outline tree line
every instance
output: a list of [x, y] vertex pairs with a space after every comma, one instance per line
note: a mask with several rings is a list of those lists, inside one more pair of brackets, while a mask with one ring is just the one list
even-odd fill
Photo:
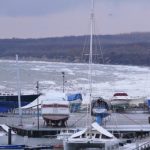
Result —
[[[18, 54], [20, 59], [25, 60], [45, 60], [50, 61], [73, 62], [87, 62], [89, 54], [89, 35], [82, 36], [74, 36], [62, 37], [35, 39], [18, 39], [14, 38], [10, 39], [0, 39], [0, 59], [14, 59], [16, 54]], [[128, 34], [108, 35], [95, 35], [93, 39], [93, 58], [95, 63], [117, 64], [136, 65], [150, 65], [150, 33], [132, 33]]]

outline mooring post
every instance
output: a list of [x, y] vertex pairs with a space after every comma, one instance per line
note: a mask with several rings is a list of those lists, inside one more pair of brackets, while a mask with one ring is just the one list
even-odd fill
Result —
[[8, 131], [8, 145], [11, 145], [12, 144], [11, 139], [12, 138], [11, 133], [11, 128], [9, 128]]

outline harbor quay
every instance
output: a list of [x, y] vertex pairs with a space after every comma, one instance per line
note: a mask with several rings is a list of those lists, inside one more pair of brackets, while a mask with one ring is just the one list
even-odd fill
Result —
[[[2, 124], [6, 124], [18, 134], [18, 135], [32, 137], [50, 137], [54, 138], [63, 130], [75, 130], [73, 129], [80, 130], [82, 129], [87, 125], [88, 121], [87, 121], [89, 117], [87, 116], [86, 112], [78, 113], [71, 113], [69, 119], [68, 119], [66, 127], [58, 127], [47, 125], [44, 121], [42, 117], [43, 116], [31, 115], [22, 115], [21, 119], [20, 116], [16, 115], [9, 114], [1, 115], [0, 118], [0, 123]], [[149, 137], [150, 135], [150, 122], [149, 118], [150, 114], [149, 113], [139, 112], [131, 112], [133, 113], [127, 112], [129, 113], [111, 113], [111, 115], [107, 117], [103, 120], [103, 122], [102, 126], [119, 138], [128, 138], [128, 139]], [[96, 118], [93, 118], [93, 122], [94, 120]]]

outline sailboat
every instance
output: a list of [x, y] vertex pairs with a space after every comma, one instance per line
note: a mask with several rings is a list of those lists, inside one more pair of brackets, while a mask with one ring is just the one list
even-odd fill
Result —
[[92, 99], [91, 106], [91, 114], [94, 118], [95, 117], [96, 122], [101, 125], [103, 123], [103, 119], [111, 114], [111, 109], [109, 108], [111, 108], [109, 103], [101, 97], [95, 97]]
[[[64, 149], [65, 150], [75, 150], [89, 148], [99, 148], [108, 150], [109, 149], [115, 149], [115, 150], [119, 149], [119, 140], [112, 134], [102, 127], [96, 122], [92, 123], [92, 120], [91, 113], [88, 113], [88, 115], [90, 122], [88, 123], [86, 128], [72, 135], [66, 140], [63, 141]], [[91, 0], [91, 6], [92, 4], [91, 11], [91, 29], [90, 40], [90, 44], [89, 63], [89, 91], [90, 109], [88, 110], [91, 110], [92, 94], [92, 62], [93, 38], [93, 30], [94, 12], [94, 0]]]

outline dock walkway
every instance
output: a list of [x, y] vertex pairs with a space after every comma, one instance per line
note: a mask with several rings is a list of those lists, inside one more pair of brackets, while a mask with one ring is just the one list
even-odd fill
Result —
[[[37, 122], [37, 117], [35, 116], [23, 116], [22, 121], [22, 126], [18, 126], [17, 124], [19, 120], [18, 116], [8, 116], [4, 118], [3, 116], [2, 118], [4, 122], [5, 119], [6, 124], [7, 124], [15, 130], [19, 135], [31, 137], [53, 136], [56, 136], [62, 130], [72, 130], [76, 129], [80, 130], [86, 126], [86, 122], [87, 116], [86, 118], [86, 113], [73, 113], [72, 115], [71, 113], [69, 120], [68, 119], [68, 124], [66, 128], [45, 126], [44, 121], [41, 116], [40, 119], [40, 125], [38, 129]], [[133, 114], [135, 113], [127, 114], [112, 113], [109, 117], [105, 119], [103, 123], [103, 127], [107, 129], [108, 131], [112, 132], [118, 136], [125, 137], [123, 136], [132, 137], [139, 137], [146, 136], [150, 135], [150, 128], [149, 119], [149, 114], [143, 113]]]

